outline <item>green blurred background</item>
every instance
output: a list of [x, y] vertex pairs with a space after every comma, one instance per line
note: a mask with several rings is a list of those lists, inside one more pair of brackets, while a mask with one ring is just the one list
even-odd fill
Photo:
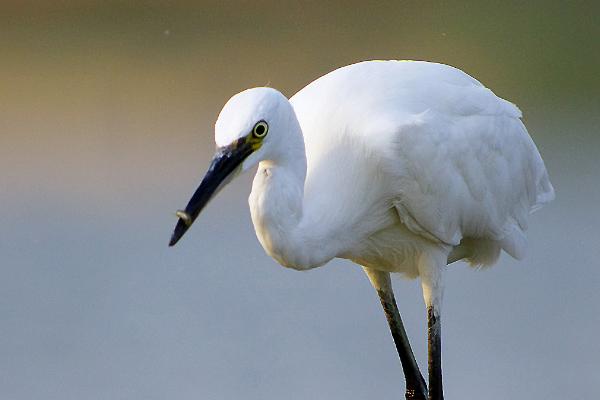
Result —
[[[365, 59], [421, 59], [447, 63], [462, 69], [523, 110], [525, 122], [545, 159], [558, 199], [531, 219], [529, 257], [519, 264], [505, 255], [496, 268], [478, 274], [459, 264], [448, 274], [444, 327], [445, 390], [447, 399], [593, 398], [600, 377], [598, 340], [600, 300], [599, 170], [600, 39], [599, 2], [239, 2], [3, 1], [0, 7], [0, 276], [0, 397], [8, 399], [60, 399], [311, 398], [344, 399], [403, 396], [402, 374], [378, 302], [358, 268], [337, 260], [328, 267], [304, 274], [280, 268], [264, 254], [254, 235], [246, 205], [251, 176], [239, 178], [219, 196], [176, 249], [165, 247], [174, 223], [173, 211], [184, 205], [206, 167], [213, 150], [212, 129], [219, 110], [230, 96], [248, 87], [270, 85], [291, 96], [309, 82], [337, 67]], [[425, 367], [425, 317], [418, 282], [396, 281], [400, 306], [420, 364]]]

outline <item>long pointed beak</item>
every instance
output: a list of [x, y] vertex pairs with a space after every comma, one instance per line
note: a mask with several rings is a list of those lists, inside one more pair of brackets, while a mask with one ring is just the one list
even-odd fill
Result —
[[228, 146], [224, 147], [218, 149], [202, 181], [186, 206], [185, 210], [181, 210], [176, 213], [179, 219], [169, 242], [169, 246], [175, 245], [193, 223], [203, 209], [219, 190], [223, 187], [234, 177], [236, 172], [245, 158], [249, 156], [253, 151], [251, 144], [244, 138], [240, 138], [235, 142]]

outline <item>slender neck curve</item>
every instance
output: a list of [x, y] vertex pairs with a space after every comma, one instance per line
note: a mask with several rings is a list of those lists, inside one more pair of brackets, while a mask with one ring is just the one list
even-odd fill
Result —
[[321, 232], [317, 233], [319, 227], [304, 220], [304, 189], [307, 170], [307, 163], [303, 133], [292, 108], [285, 139], [285, 146], [281, 146], [276, 156], [260, 162], [253, 184], [249, 200], [252, 219], [258, 239], [266, 252], [284, 266], [301, 270], [317, 267], [327, 262], [337, 255], [337, 250], [331, 246]]

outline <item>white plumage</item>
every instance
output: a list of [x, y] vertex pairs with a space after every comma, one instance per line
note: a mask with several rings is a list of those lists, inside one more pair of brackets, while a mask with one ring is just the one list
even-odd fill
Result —
[[[554, 197], [542, 159], [520, 119], [521, 114], [516, 106], [496, 96], [476, 80], [458, 69], [439, 63], [382, 61], [359, 63], [336, 70], [316, 80], [290, 99], [303, 132], [308, 166], [304, 200], [306, 218], [339, 226], [335, 236], [354, 236], [347, 239], [351, 254], [358, 256], [354, 240], [361, 240], [394, 223], [394, 213], [387, 210], [393, 205], [402, 223], [411, 231], [430, 240], [456, 247], [464, 237], [479, 240], [466, 240], [468, 249], [459, 249], [475, 264], [488, 264], [494, 262], [501, 247], [515, 258], [521, 258], [525, 250], [525, 235], [528, 214]], [[389, 270], [403, 270], [400, 265]]]
[[176, 243], [213, 195], [238, 172], [259, 164], [249, 201], [251, 213], [257, 236], [265, 251], [284, 266], [302, 270], [318, 267], [335, 257], [347, 258], [362, 265], [381, 298], [402, 362], [407, 382], [407, 398], [424, 398], [427, 391], [411, 351], [394, 301], [388, 272], [398, 272], [410, 277], [420, 277], [428, 310], [430, 363], [430, 399], [441, 399], [440, 313], [443, 282], [442, 273], [447, 263], [463, 259], [474, 265], [492, 265], [502, 249], [517, 259], [522, 257], [526, 247], [525, 231], [529, 214], [554, 198], [554, 192], [541, 157], [521, 120], [521, 113], [515, 105], [500, 98], [464, 72], [443, 64], [401, 61], [368, 61], [340, 68], [316, 80], [289, 99], [274, 89], [260, 88], [249, 89], [232, 97], [221, 112], [215, 126], [215, 140], [220, 149], [205, 178], [180, 218], [171, 242]]

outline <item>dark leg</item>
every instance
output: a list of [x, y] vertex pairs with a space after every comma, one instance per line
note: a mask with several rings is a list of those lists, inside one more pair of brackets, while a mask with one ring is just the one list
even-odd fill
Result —
[[379, 296], [400, 359], [406, 382], [406, 389], [405, 396], [407, 400], [427, 400], [427, 387], [414, 356], [398, 310], [392, 289], [389, 277], [389, 273], [364, 268]]
[[427, 399], [427, 388], [423, 377], [420, 372], [413, 353], [401, 319], [393, 293], [394, 292], [385, 292], [378, 289], [378, 294], [387, 319], [396, 348], [399, 355], [406, 381], [406, 391], [405, 396], [407, 400]]
[[440, 316], [443, 293], [443, 273], [448, 257], [444, 252], [423, 253], [418, 265], [425, 303], [427, 307], [428, 333], [428, 361], [429, 383], [429, 400], [443, 400], [442, 372], [441, 353], [441, 323]]
[[442, 372], [441, 357], [441, 325], [439, 313], [435, 310], [434, 306], [427, 307], [428, 321], [428, 362], [429, 384], [429, 400], [443, 400]]

